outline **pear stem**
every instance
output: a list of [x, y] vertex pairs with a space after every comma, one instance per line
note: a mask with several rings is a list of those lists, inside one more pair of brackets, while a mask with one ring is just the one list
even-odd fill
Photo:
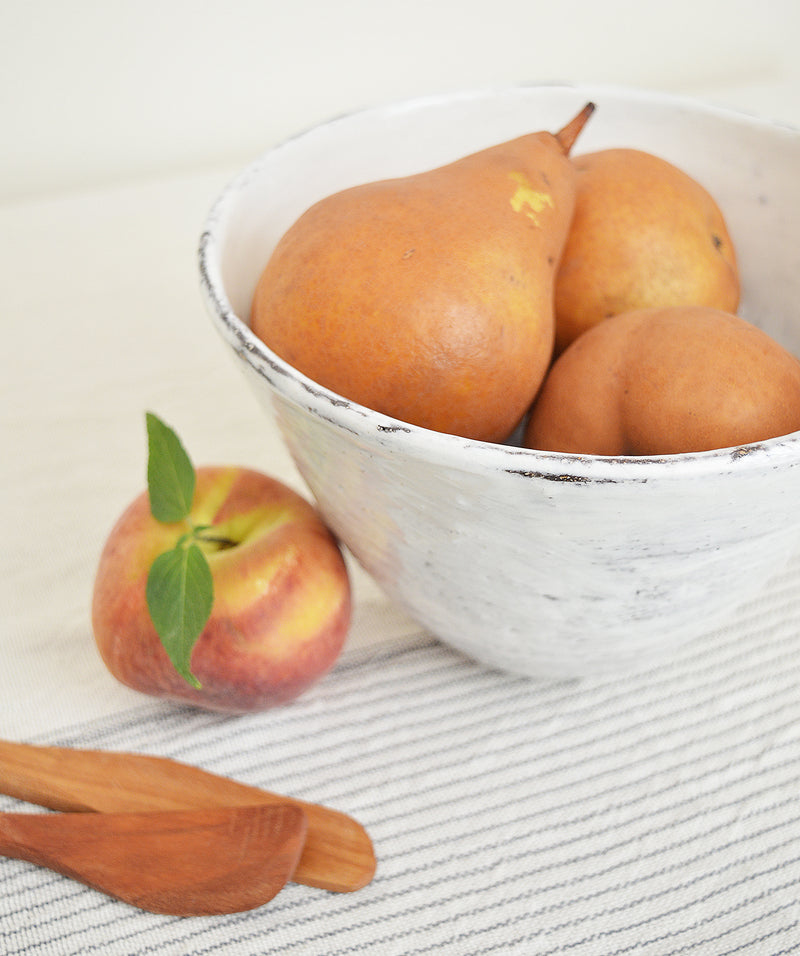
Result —
[[588, 102], [584, 107], [568, 124], [554, 136], [563, 150], [565, 155], [569, 155], [574, 144], [589, 118], [596, 108], [594, 103]]

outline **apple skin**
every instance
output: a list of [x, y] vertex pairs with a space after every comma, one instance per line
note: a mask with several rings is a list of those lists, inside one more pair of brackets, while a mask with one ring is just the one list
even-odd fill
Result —
[[[186, 702], [214, 711], [237, 713], [260, 711], [293, 700], [331, 670], [344, 645], [351, 619], [352, 603], [348, 571], [338, 544], [311, 503], [277, 480], [246, 468], [210, 466], [196, 469], [196, 487], [189, 521], [162, 525], [151, 516], [147, 491], [133, 501], [114, 525], [100, 557], [92, 597], [92, 625], [98, 650], [109, 671], [122, 683], [145, 694]], [[191, 670], [203, 686], [195, 689], [176, 672], [163, 647], [150, 618], [146, 600], [146, 580], [153, 561], [160, 553], [173, 547], [190, 525], [213, 524], [216, 532], [238, 543], [224, 548], [204, 545], [215, 586], [212, 613], [192, 652]]]

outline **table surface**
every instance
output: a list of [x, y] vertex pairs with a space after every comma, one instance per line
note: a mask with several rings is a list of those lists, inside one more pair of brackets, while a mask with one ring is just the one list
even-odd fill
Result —
[[[332, 805], [356, 816], [371, 833], [379, 860], [376, 878], [365, 890], [343, 896], [292, 884], [265, 908], [235, 916], [181, 920], [147, 914], [28, 863], [0, 863], [0, 951], [4, 954], [305, 954], [571, 954], [786, 953], [800, 950], [800, 630], [800, 560], [794, 560], [725, 628], [709, 633], [664, 663], [643, 662], [637, 674], [542, 684], [492, 672], [438, 643], [386, 599], [361, 569], [351, 564], [357, 606], [348, 646], [334, 672], [296, 702], [265, 714], [232, 718], [150, 700], [115, 683], [97, 657], [88, 611], [94, 571], [104, 539], [122, 508], [145, 487], [145, 410], [153, 410], [177, 429], [197, 464], [239, 463], [266, 471], [307, 493], [271, 421], [265, 417], [203, 311], [197, 282], [196, 248], [205, 213], [235, 169], [224, 168], [66, 195], [28, 199], [0, 207], [0, 307], [5, 341], [0, 366], [4, 546], [0, 552], [0, 732], [7, 740], [147, 752], [173, 757], [279, 792]], [[763, 89], [764, 113], [774, 116], [782, 101]], [[2, 810], [36, 809], [0, 795]], [[758, 108], [758, 89], [744, 91], [740, 102]]]

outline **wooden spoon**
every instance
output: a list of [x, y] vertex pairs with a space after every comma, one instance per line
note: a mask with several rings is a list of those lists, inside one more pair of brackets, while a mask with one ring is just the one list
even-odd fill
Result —
[[290, 802], [304, 810], [307, 820], [306, 842], [292, 881], [336, 892], [353, 892], [368, 884], [376, 871], [376, 860], [370, 837], [359, 823], [343, 813], [320, 805], [290, 799], [164, 757], [103, 751], [37, 746], [0, 740], [0, 792], [56, 810], [122, 812], [261, 805]]
[[155, 913], [182, 916], [211, 915], [239, 912], [255, 908], [271, 900], [289, 880], [300, 856], [306, 832], [304, 811], [290, 804], [206, 810], [106, 814], [66, 813], [60, 814], [0, 813], [0, 854], [42, 865], [133, 905]]

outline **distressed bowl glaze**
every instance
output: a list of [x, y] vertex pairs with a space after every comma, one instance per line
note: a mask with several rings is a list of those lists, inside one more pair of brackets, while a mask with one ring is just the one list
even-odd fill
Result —
[[331, 527], [385, 591], [437, 637], [490, 666], [535, 677], [573, 677], [639, 666], [721, 624], [787, 560], [799, 539], [800, 433], [754, 445], [699, 454], [637, 459], [580, 457], [470, 441], [403, 424], [348, 401], [300, 375], [252, 336], [247, 321], [256, 280], [281, 234], [314, 201], [348, 185], [429, 168], [531, 130], [559, 128], [589, 99], [598, 107], [574, 152], [623, 145], [652, 151], [682, 167], [709, 188], [726, 215], [739, 256], [743, 287], [742, 315], [766, 329], [785, 346], [800, 353], [800, 132], [754, 118], [670, 97], [609, 88], [531, 87], [430, 98], [349, 115], [311, 130], [262, 155], [225, 190], [209, 214], [200, 249], [201, 285], [210, 316], [269, 414], [274, 416], [301, 473]]

